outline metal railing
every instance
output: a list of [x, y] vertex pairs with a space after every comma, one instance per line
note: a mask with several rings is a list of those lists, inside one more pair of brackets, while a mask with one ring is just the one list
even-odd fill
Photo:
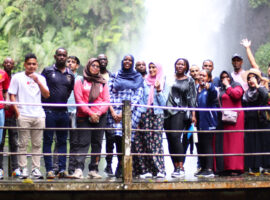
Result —
[[[110, 104], [112, 103], [104, 104], [105, 103], [99, 104], [38, 104], [24, 103], [8, 102], [0, 101], [0, 104], [10, 104], [38, 106], [66, 107], [69, 106], [102, 106], [107, 105], [122, 106], [122, 129], [103, 127], [105, 128], [45, 128], [42, 130], [109, 130], [122, 130], [123, 135], [122, 140], [122, 145], [123, 153], [39, 153], [41, 154], [33, 153], [7, 152], [0, 152], [0, 155], [7, 156], [15, 155], [38, 156], [61, 156], [59, 155], [73, 156], [86, 155], [84, 156], [98, 155], [102, 156], [111, 155], [122, 155], [123, 157], [122, 161], [123, 169], [123, 180], [124, 184], [128, 184], [132, 183], [132, 156], [178, 156], [185, 157], [183, 156], [196, 157], [205, 157], [210, 156], [214, 157], [227, 156], [251, 156], [270, 155], [270, 152], [256, 153], [241, 153], [219, 154], [167, 154], [145, 153], [131, 153], [131, 139], [133, 131], [140, 132], [160, 132], [162, 133], [166, 131], [164, 130], [138, 129], [132, 129], [131, 120], [132, 113], [131, 112], [131, 106], [137, 106], [151, 108], [158, 108], [174, 110], [209, 111], [238, 110], [248, 111], [249, 110], [270, 110], [270, 107], [259, 107], [237, 108], [181, 108], [161, 106], [151, 106], [135, 104], [131, 104], [130, 101], [125, 100], [121, 103]], [[233, 131], [229, 130], [196, 130], [198, 131], [181, 130], [182, 133], [191, 133], [195, 132], [200, 134], [207, 133], [229, 133]], [[238, 132], [241, 133], [245, 132], [246, 133], [269, 132], [270, 129], [254, 129], [252, 130], [233, 130], [234, 133]], [[41, 128], [37, 128], [27, 127], [28, 128], [18, 127], [2, 126], [0, 128], [4, 129], [29, 130], [36, 130]], [[179, 130], [166, 130], [167, 133], [179, 132]]]

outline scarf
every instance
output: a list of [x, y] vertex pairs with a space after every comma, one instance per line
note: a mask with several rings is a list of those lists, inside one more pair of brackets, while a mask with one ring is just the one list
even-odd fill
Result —
[[99, 74], [95, 75], [91, 74], [90, 70], [89, 69], [91, 66], [93, 62], [98, 62], [99, 64], [99, 60], [96, 58], [93, 58], [89, 59], [87, 64], [85, 68], [84, 67], [83, 75], [84, 79], [92, 84], [89, 96], [89, 103], [91, 103], [99, 96], [100, 90], [100, 84], [105, 84], [106, 82], [106, 80]]
[[231, 75], [231, 74], [226, 71], [222, 71], [220, 75], [220, 80], [221, 86], [219, 92], [219, 98], [221, 103], [222, 101], [222, 96], [226, 91], [226, 86], [223, 84], [222, 83], [221, 75], [224, 73], [225, 73], [229, 76], [230, 80], [230, 84], [233, 89], [234, 87], [238, 86], [242, 87], [240, 83], [234, 81], [234, 80]]
[[[141, 87], [143, 87], [143, 79], [140, 73], [135, 71], [134, 68], [134, 57], [131, 55], [126, 55], [121, 62], [121, 70], [118, 71], [117, 76], [116, 76], [114, 81], [113, 88], [117, 91], [121, 91], [126, 89], [130, 89], [135, 90]], [[132, 59], [132, 65], [129, 69], [125, 69], [124, 67], [124, 63], [123, 63], [126, 56], [130, 56]]]
[[256, 102], [258, 100], [259, 94], [256, 88], [253, 88], [249, 87], [247, 91], [244, 93], [243, 97], [243, 101], [246, 102]]
[[154, 96], [154, 89], [156, 81], [159, 81], [160, 83], [160, 87], [162, 91], [163, 89], [165, 80], [164, 82], [164, 79], [162, 66], [158, 63], [156, 63], [150, 62], [149, 65], [152, 64], [154, 64], [155, 65], [157, 69], [157, 73], [155, 77], [152, 77], [149, 73], [146, 78], [146, 80], [145, 78], [147, 84], [150, 85], [150, 91], [148, 99], [148, 101], [147, 105], [151, 105], [153, 104]]

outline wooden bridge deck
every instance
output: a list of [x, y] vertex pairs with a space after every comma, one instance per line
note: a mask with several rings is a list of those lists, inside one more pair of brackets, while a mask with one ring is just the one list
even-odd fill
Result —
[[0, 191], [134, 191], [138, 190], [143, 191], [168, 190], [206, 190], [221, 189], [225, 190], [230, 189], [243, 189], [270, 188], [270, 176], [266, 176], [262, 175], [257, 177], [252, 177], [245, 174], [237, 177], [226, 177], [204, 178], [189, 177], [185, 178], [178, 179], [168, 178], [158, 180], [156, 179], [148, 179], [144, 180], [138, 179], [134, 179], [131, 184], [124, 184], [122, 179], [110, 178], [105, 178], [97, 180], [91, 179], [70, 179], [38, 180], [26, 179], [24, 180], [11, 178], [0, 180]]

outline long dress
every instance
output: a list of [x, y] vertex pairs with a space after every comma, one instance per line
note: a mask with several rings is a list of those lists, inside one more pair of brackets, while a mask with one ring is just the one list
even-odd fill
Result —
[[[225, 154], [236, 153], [244, 153], [244, 133], [242, 132], [237, 132], [237, 130], [243, 130], [244, 128], [244, 112], [242, 111], [238, 111], [238, 116], [236, 124], [223, 124], [224, 128], [224, 130], [232, 130], [232, 132], [226, 133], [224, 133], [223, 140], [223, 153]], [[226, 92], [221, 96], [222, 108], [241, 108], [242, 106], [241, 100], [244, 92], [241, 86], [234, 86], [236, 87], [231, 87], [227, 88]], [[244, 156], [224, 156], [224, 170], [231, 170], [244, 171]]]
[[[264, 106], [267, 104], [268, 98], [268, 92], [266, 88], [264, 87], [260, 87], [257, 89], [249, 89], [245, 92], [243, 100], [243, 105], [246, 107], [257, 107]], [[246, 132], [245, 135], [245, 153], [256, 153], [263, 152], [263, 145], [261, 145], [265, 142], [263, 141], [268, 138], [263, 136], [266, 136], [260, 132]], [[261, 123], [259, 113], [256, 109], [255, 111], [246, 111], [245, 114], [245, 129], [260, 129], [264, 128], [264, 124]], [[264, 166], [263, 165], [263, 156], [246, 156], [245, 159], [245, 167], [247, 171], [249, 168], [254, 172], [258, 172], [260, 167]]]

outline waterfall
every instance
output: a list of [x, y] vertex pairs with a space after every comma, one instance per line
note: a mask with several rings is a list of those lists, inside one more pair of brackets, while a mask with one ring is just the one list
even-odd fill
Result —
[[[214, 75], [217, 75], [223, 68], [227, 67], [228, 62], [224, 60], [227, 59], [230, 63], [230, 56], [224, 56], [227, 42], [226, 34], [223, 30], [227, 15], [230, 13], [230, 8], [232, 4], [232, 0], [220, 1], [222, 0], [167, 0], [146, 0], [145, 4], [147, 11], [144, 28], [142, 30], [142, 39], [137, 48], [137, 54], [134, 55], [136, 59], [144, 60], [148, 63], [152, 61], [160, 62], [167, 73], [167, 80], [173, 80], [174, 68], [174, 62], [180, 57], [189, 59], [190, 65], [195, 64], [202, 66], [203, 60], [208, 59], [213, 60], [215, 64]], [[186, 177], [193, 177], [193, 173], [196, 171], [197, 163], [197, 158], [191, 157], [187, 157], [185, 163]], [[170, 159], [170, 157], [165, 157], [166, 171], [169, 177], [174, 168]], [[167, 140], [163, 140], [164, 152], [168, 154]]]
[[201, 66], [204, 59], [212, 59], [216, 66], [221, 66], [214, 69], [214, 75], [216, 75], [222, 70], [219, 68], [224, 67], [224, 56], [222, 56], [222, 51], [224, 48], [225, 42], [224, 35], [221, 31], [233, 0], [222, 1], [220, 0], [167, 0], [146, 0], [145, 4], [147, 11], [145, 25], [142, 31], [142, 39], [137, 48], [136, 58], [148, 61], [159, 61], [167, 71], [167, 76], [171, 77], [174, 72], [173, 66], [176, 59], [180, 57], [187, 58], [191, 64], [196, 64]]

